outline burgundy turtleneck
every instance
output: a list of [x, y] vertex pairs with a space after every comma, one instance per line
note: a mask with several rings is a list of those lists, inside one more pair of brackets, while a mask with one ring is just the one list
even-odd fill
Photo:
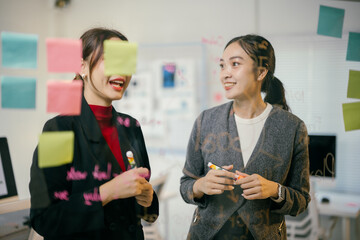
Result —
[[102, 134], [116, 159], [120, 166], [123, 172], [125, 172], [125, 166], [121, 151], [120, 144], [116, 127], [113, 123], [112, 120], [112, 106], [107, 107], [103, 106], [93, 105], [89, 105], [91, 109], [94, 114], [97, 121], [100, 127]]

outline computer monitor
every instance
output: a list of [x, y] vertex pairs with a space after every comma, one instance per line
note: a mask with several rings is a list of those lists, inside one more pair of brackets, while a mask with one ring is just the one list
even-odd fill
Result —
[[314, 135], [309, 135], [309, 152], [310, 170], [311, 180], [316, 182], [318, 184], [333, 185], [335, 184], [336, 170], [336, 135], [328, 135], [322, 134], [317, 135], [313, 134]]
[[7, 139], [4, 137], [0, 137], [0, 199], [11, 197], [17, 195], [17, 190], [13, 172], [9, 150], [8, 145]]

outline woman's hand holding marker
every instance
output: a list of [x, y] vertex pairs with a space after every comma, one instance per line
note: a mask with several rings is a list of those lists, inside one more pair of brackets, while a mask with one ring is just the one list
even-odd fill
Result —
[[[146, 179], [149, 175], [149, 171], [145, 176], [144, 174], [141, 183], [141, 190], [135, 197], [138, 204], [144, 207], [148, 207], [152, 205], [151, 204], [153, 199], [153, 190], [152, 186]], [[136, 169], [136, 164], [132, 151], [127, 151], [126, 154], [131, 169]]]
[[[210, 167], [212, 169], [216, 170], [220, 170], [229, 171], [225, 169], [214, 164], [210, 162], [208, 163], [208, 167]], [[247, 176], [246, 174], [242, 173], [241, 174], [238, 170], [237, 172], [240, 174], [236, 174], [235, 177], [235, 181], [245, 177], [246, 176]], [[232, 168], [228, 170], [230, 170], [233, 168], [231, 167]]]
[[193, 188], [194, 198], [202, 198], [204, 194], [211, 195], [221, 194], [225, 191], [230, 191], [234, 189], [235, 177], [235, 173], [229, 171], [234, 167], [232, 165], [228, 166], [224, 166], [221, 168], [225, 171], [219, 171], [220, 169], [215, 169], [215, 164], [210, 171], [204, 177], [200, 178], [194, 183]]
[[257, 174], [248, 175], [240, 172], [236, 171], [237, 174], [241, 174], [245, 177], [242, 178], [244, 179], [236, 180], [235, 184], [240, 186], [243, 190], [243, 194], [242, 194], [244, 198], [249, 200], [260, 199], [265, 199], [269, 197], [272, 197], [277, 198], [278, 196], [278, 184], [275, 182], [268, 180], [261, 176]]

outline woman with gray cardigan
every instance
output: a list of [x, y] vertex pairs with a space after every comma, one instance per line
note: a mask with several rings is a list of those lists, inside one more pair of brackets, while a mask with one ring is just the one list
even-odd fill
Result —
[[[309, 187], [308, 137], [306, 127], [303, 121], [291, 113], [285, 99], [284, 89], [280, 80], [274, 77], [275, 65], [275, 56], [273, 48], [269, 41], [259, 35], [246, 35], [232, 39], [226, 46], [220, 61], [220, 79], [225, 91], [225, 96], [232, 101], [202, 112], [195, 122], [189, 141], [186, 160], [181, 181], [180, 192], [185, 202], [197, 205], [187, 238], [192, 240], [219, 239], [224, 240], [243, 239], [286, 239], [286, 230], [284, 215], [297, 215], [305, 210], [310, 200]], [[221, 166], [222, 170], [215, 170], [207, 167], [211, 164]], [[266, 94], [263, 100], [261, 92]]]

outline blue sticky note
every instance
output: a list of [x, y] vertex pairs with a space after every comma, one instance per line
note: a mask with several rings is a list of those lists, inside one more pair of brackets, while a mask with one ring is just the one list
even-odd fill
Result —
[[26, 34], [6, 32], [1, 32], [2, 46], [2, 66], [12, 68], [22, 68], [33, 69], [37, 68], [37, 50], [38, 36], [33, 34]]
[[27, 77], [19, 77], [1, 76], [1, 102], [2, 108], [32, 109], [35, 108], [36, 84], [36, 79]]
[[360, 33], [353, 32], [349, 32], [349, 35], [347, 53], [346, 60], [351, 61], [360, 61]]
[[318, 24], [317, 34], [322, 35], [340, 38], [342, 37], [343, 24], [344, 20], [345, 10], [343, 9], [331, 7], [320, 5], [319, 19]]

